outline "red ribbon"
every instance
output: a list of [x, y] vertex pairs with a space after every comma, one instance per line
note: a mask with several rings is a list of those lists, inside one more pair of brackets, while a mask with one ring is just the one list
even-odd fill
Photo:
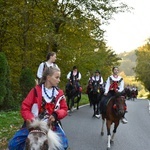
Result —
[[55, 105], [52, 103], [46, 103], [45, 107], [49, 114], [52, 114], [54, 111]]

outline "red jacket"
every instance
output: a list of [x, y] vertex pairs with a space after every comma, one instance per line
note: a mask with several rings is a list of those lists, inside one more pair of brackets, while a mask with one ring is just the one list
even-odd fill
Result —
[[[33, 87], [27, 96], [23, 101], [21, 107], [21, 114], [24, 120], [30, 120], [34, 119], [34, 116], [32, 112], [31, 111], [33, 104], [37, 104], [38, 106], [38, 112], [40, 111], [42, 102], [42, 90], [41, 86], [37, 85], [36, 85], [34, 89]], [[59, 93], [56, 98], [56, 104], [60, 104], [59, 105], [58, 109], [55, 109], [54, 111], [57, 115], [58, 120], [63, 119], [66, 115], [67, 117], [67, 112], [68, 108], [67, 106], [65, 97], [63, 91], [59, 89], [58, 91]]]

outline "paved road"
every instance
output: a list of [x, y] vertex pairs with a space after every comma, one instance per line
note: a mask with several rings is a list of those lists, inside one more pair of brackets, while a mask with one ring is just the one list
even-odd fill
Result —
[[[135, 101], [127, 101], [128, 111], [127, 115], [126, 113], [126, 118], [129, 120], [128, 124], [124, 124], [120, 123], [120, 124], [117, 131], [115, 139], [114, 144], [111, 148], [111, 150], [150, 150], [150, 116], [148, 108], [148, 101], [146, 100], [137, 100]], [[70, 150], [106, 150], [107, 140], [106, 127], [105, 130], [105, 135], [103, 136], [100, 135], [101, 126], [102, 120], [100, 119], [92, 118], [93, 112], [92, 107], [91, 109], [88, 104], [88, 106], [83, 107], [78, 110], [75, 110], [71, 116], [67, 116], [62, 122], [65, 131], [68, 137]]]

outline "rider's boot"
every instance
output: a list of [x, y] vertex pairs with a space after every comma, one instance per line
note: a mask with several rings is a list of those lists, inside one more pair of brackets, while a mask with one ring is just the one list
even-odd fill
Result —
[[127, 124], [128, 122], [126, 118], [124, 117], [122, 117], [121, 121], [123, 124]]

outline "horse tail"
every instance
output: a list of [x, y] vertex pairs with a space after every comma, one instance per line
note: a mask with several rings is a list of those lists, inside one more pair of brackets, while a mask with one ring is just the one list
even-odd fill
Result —
[[63, 149], [63, 146], [61, 142], [61, 139], [56, 132], [55, 132], [50, 129], [48, 131], [48, 141], [49, 149], [47, 150], [50, 150], [55, 149], [53, 150], [57, 149], [61, 149], [59, 150]]

